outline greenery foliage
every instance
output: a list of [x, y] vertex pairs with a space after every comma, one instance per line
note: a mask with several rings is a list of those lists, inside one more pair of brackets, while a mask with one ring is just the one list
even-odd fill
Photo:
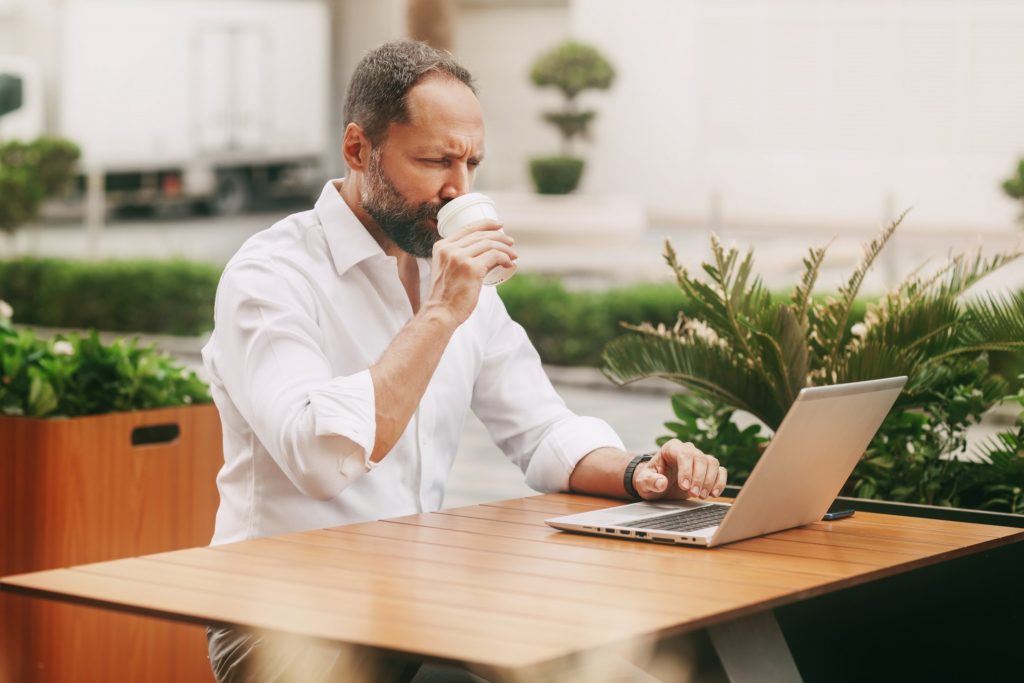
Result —
[[[923, 277], [918, 271], [868, 309], [863, 323], [855, 324], [852, 313], [864, 276], [897, 227], [898, 219], [866, 247], [863, 259], [835, 297], [817, 300], [811, 296], [826, 249], [810, 249], [803, 275], [787, 300], [774, 300], [753, 271], [753, 253], [743, 256], [712, 238], [712, 262], [704, 264], [706, 280], [693, 277], [679, 263], [671, 244], [666, 242], [666, 259], [685, 298], [696, 306], [696, 312], [682, 312], [674, 325], [646, 324], [629, 327], [639, 334], [618, 338], [604, 351], [605, 373], [621, 384], [649, 376], [661, 376], [687, 386], [706, 402], [699, 418], [714, 422], [719, 433], [737, 409], [749, 413], [774, 431], [802, 387], [904, 375], [911, 379], [847, 486], [847, 494], [943, 505], [995, 506], [995, 499], [982, 493], [990, 490], [996, 470], [951, 459], [964, 451], [965, 430], [1006, 393], [1006, 383], [990, 371], [987, 352], [1024, 350], [1024, 292], [1006, 296], [962, 297], [975, 282], [1023, 255], [1020, 251], [993, 257], [958, 255], [937, 272]], [[734, 470], [748, 469], [760, 454], [747, 443]], [[693, 440], [693, 434], [672, 430]]]
[[570, 40], [541, 55], [532, 65], [530, 77], [533, 83], [539, 87], [552, 86], [559, 90], [567, 101], [572, 101], [581, 93], [588, 89], [609, 89], [615, 78], [614, 68], [596, 48], [579, 42]]
[[9, 302], [17, 313], [16, 322], [43, 326], [186, 335], [196, 335], [211, 329], [213, 305], [220, 269], [213, 265], [183, 261], [111, 261], [97, 262], [26, 258], [0, 262], [0, 297]]
[[539, 87], [554, 87], [563, 95], [563, 104], [559, 110], [542, 112], [543, 119], [557, 128], [562, 138], [562, 152], [560, 156], [535, 159], [531, 162], [531, 175], [539, 192], [547, 194], [564, 194], [576, 189], [585, 162], [572, 154], [573, 142], [576, 138], [588, 139], [589, 128], [596, 115], [593, 109], [580, 109], [576, 100], [579, 94], [590, 89], [604, 90], [610, 88], [615, 78], [614, 68], [596, 48], [576, 41], [568, 41], [541, 55], [534, 63], [530, 74], [532, 82]]
[[74, 176], [74, 170], [81, 152], [75, 144], [63, 139], [43, 137], [30, 142], [10, 141], [0, 144], [0, 229], [12, 231], [22, 224], [36, 217], [41, 202], [47, 197], [57, 195], [67, 188]]
[[[1024, 159], [1019, 159], [1014, 175], [1006, 179], [1002, 184], [1002, 188], [1005, 194], [1011, 198], [1020, 202], [1024, 202]], [[1021, 218], [1024, 219], [1024, 213]]]
[[159, 353], [153, 348], [139, 348], [135, 341], [118, 340], [105, 346], [94, 332], [84, 337], [76, 335], [59, 336], [53, 340], [41, 339], [30, 331], [12, 329], [7, 315], [0, 314], [0, 414], [8, 416], [44, 417], [68, 417], [183, 405], [211, 401], [207, 387], [195, 374], [177, 365], [169, 356]]
[[559, 280], [527, 274], [520, 274], [499, 287], [498, 291], [511, 317], [524, 327], [545, 364], [598, 366], [604, 345], [620, 333], [622, 320], [637, 322], [644, 320], [673, 321], [681, 307], [688, 307], [677, 288], [669, 284], [641, 284], [602, 291], [569, 291]]
[[555, 156], [553, 157], [538, 157], [530, 160], [530, 173], [536, 189], [540, 194], [567, 194], [571, 192], [578, 186], [584, 167], [584, 162], [581, 158], [566, 156]]

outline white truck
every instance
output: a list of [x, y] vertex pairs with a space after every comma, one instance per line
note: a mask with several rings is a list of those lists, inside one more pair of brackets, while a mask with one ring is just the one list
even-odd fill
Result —
[[323, 0], [0, 0], [0, 141], [50, 135], [68, 138], [81, 147], [82, 188], [103, 189], [107, 206], [204, 203], [217, 213], [236, 213], [246, 208], [255, 195], [270, 195], [313, 187], [325, 164], [328, 148], [329, 11]]

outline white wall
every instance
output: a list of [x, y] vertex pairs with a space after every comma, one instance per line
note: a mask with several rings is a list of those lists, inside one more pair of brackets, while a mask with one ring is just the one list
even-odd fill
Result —
[[388, 41], [405, 38], [407, 34], [406, 0], [326, 0], [332, 16], [332, 69], [328, 108], [330, 151], [328, 158], [330, 176], [337, 177], [344, 175], [345, 167], [341, 152], [341, 143], [344, 130], [342, 116], [344, 98], [351, 75], [356, 65], [366, 52]]
[[[574, 36], [601, 46], [618, 68], [620, 78], [610, 94], [593, 98], [600, 111], [584, 189], [593, 192], [639, 193], [658, 222], [704, 220], [712, 193], [719, 194], [725, 223], [753, 226], [765, 224], [818, 225], [829, 228], [877, 223], [887, 211], [914, 204], [909, 226], [1011, 229], [1018, 209], [997, 187], [1024, 149], [1024, 3], [995, 0], [649, 0], [627, 3], [616, 0], [573, 0], [570, 25]], [[500, 134], [523, 138], [525, 127], [518, 133], [503, 130]]]
[[531, 189], [527, 166], [529, 157], [559, 152], [559, 138], [556, 130], [540, 119], [540, 110], [558, 108], [561, 98], [554, 92], [539, 91], [529, 80], [530, 65], [539, 54], [566, 39], [569, 34], [569, 9], [567, 1], [542, 2], [518, 0], [464, 1], [458, 2], [454, 48], [454, 53], [475, 77], [487, 127], [485, 163], [481, 167], [477, 182], [478, 189]]

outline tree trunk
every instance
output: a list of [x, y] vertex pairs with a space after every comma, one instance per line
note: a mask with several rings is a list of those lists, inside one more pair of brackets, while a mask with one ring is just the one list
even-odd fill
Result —
[[408, 32], [411, 39], [425, 42], [433, 47], [451, 52], [453, 48], [454, 38], [454, 23], [456, 10], [454, 0], [409, 0], [407, 14]]

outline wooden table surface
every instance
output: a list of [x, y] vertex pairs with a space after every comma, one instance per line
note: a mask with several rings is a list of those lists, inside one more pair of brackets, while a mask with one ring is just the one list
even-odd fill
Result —
[[549, 494], [387, 520], [8, 577], [1, 582], [5, 590], [196, 622], [240, 624], [477, 665], [498, 671], [535, 666], [603, 645], [699, 629], [825, 593], [1024, 539], [1024, 530], [992, 526], [858, 512], [853, 518], [819, 523], [713, 549], [667, 546], [558, 532], [543, 524], [545, 518], [614, 505], [622, 501], [562, 494]]

